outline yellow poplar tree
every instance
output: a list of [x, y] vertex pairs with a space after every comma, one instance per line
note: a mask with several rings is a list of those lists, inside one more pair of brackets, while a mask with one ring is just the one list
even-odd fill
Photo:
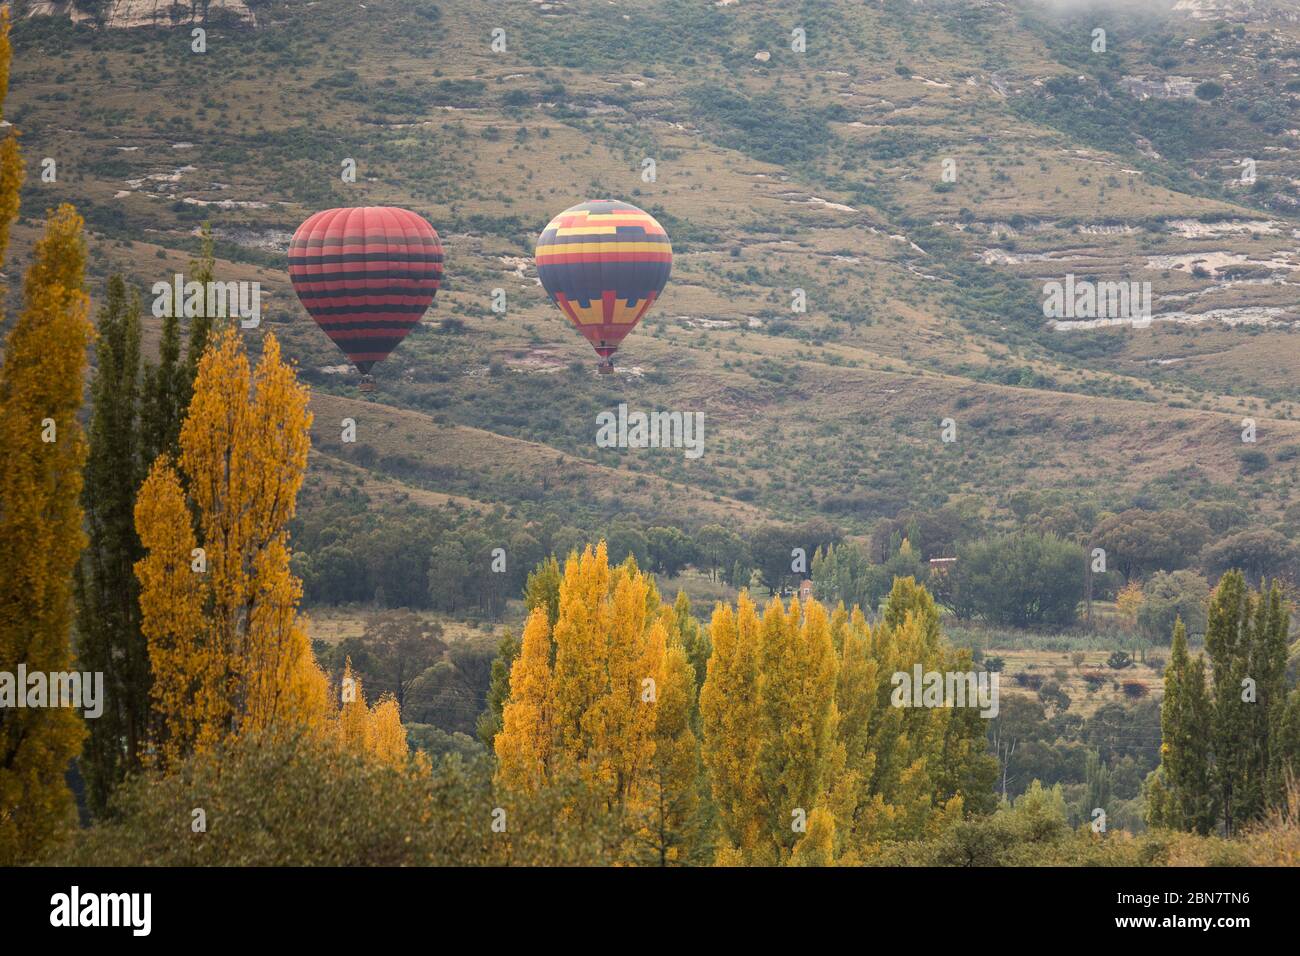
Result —
[[352, 669], [350, 657], [345, 660], [345, 667], [340, 689], [340, 708], [337, 716], [336, 732], [341, 743], [348, 749], [358, 753], [366, 752], [370, 725], [370, 717], [361, 680]]
[[670, 640], [665, 658], [664, 679], [657, 691], [654, 753], [644, 787], [644, 796], [637, 821], [638, 860], [662, 866], [695, 863], [702, 836], [699, 742], [691, 726], [696, 693], [696, 682], [686, 649], [678, 640]]
[[718, 811], [724, 850], [756, 846], [766, 823], [760, 810], [761, 782], [757, 773], [759, 738], [755, 732], [760, 718], [758, 657], [760, 621], [747, 591], [741, 591], [736, 609], [724, 604], [716, 605], [710, 624], [712, 651], [707, 664], [707, 676], [699, 694], [702, 731], [702, 758], [709, 775], [713, 801]]
[[369, 716], [366, 739], [366, 749], [369, 755], [381, 762], [397, 768], [405, 768], [409, 757], [409, 747], [406, 733], [401, 723], [399, 706], [395, 697], [386, 693], [376, 704]]
[[812, 830], [798, 831], [792, 825], [792, 816], [802, 812], [807, 825], [815, 808], [823, 805], [834, 776], [842, 765], [835, 745], [838, 714], [834, 698], [837, 663], [824, 606], [813, 600], [802, 608], [797, 598], [784, 610], [779, 599], [772, 599], [764, 615], [759, 662], [762, 684], [764, 746], [759, 755], [759, 769], [770, 804], [769, 812], [778, 824], [770, 833], [777, 861], [786, 862], [797, 841]]
[[509, 696], [503, 708], [502, 728], [493, 741], [498, 763], [498, 777], [507, 787], [532, 793], [546, 781], [554, 746], [552, 725], [551, 674], [550, 664], [551, 630], [546, 606], [542, 604], [534, 608], [525, 625], [520, 653], [511, 667]]
[[895, 580], [880, 623], [873, 630], [855, 608], [844, 638], [847, 667], [865, 648], [869, 662], [853, 689], [841, 684], [841, 700], [871, 696], [863, 724], [861, 715], [849, 716], [850, 734], [843, 734], [848, 765], [859, 773], [851, 833], [846, 841], [858, 857], [869, 858], [882, 841], [931, 838], [960, 818], [969, 801], [983, 799], [985, 790], [991, 791], [996, 764], [986, 753], [984, 722], [974, 707], [956, 708], [891, 705], [893, 674], [901, 672], [912, 678], [919, 663], [922, 673], [972, 670], [969, 652], [951, 652], [940, 634], [938, 609], [928, 592], [909, 577]]
[[[656, 744], [659, 694], [664, 690], [667, 635], [657, 590], [631, 559], [611, 570], [604, 541], [570, 556], [565, 565], [554, 628], [550, 628], [544, 607], [534, 608], [526, 626], [520, 656], [512, 667], [510, 696], [503, 710], [503, 726], [493, 745], [498, 757], [498, 781], [508, 788], [530, 790], [547, 782], [556, 770], [576, 770], [610, 807], [622, 807], [636, 814], [643, 812]], [[547, 664], [551, 642], [555, 649], [554, 666]]]
[[727, 864], [799, 864], [854, 863], [868, 860], [884, 841], [931, 839], [962, 816], [967, 807], [991, 793], [996, 764], [986, 752], [985, 727], [976, 707], [891, 707], [892, 678], [896, 672], [972, 670], [969, 652], [949, 650], [940, 633], [938, 610], [929, 594], [910, 578], [896, 580], [879, 625], [870, 627], [860, 609], [837, 608], [829, 618], [819, 602], [782, 604], [775, 598], [760, 618], [748, 594], [742, 592], [735, 609], [719, 604], [711, 622], [712, 651], [700, 697], [702, 754], [722, 836], [716, 862]]
[[393, 694], [384, 694], [372, 708], [367, 705], [362, 680], [354, 673], [349, 656], [346, 660], [339, 691], [340, 706], [334, 717], [333, 726], [334, 736], [343, 748], [355, 754], [364, 755], [398, 769], [406, 768], [410, 757], [409, 743], [400, 719], [400, 708]]
[[[81, 403], [87, 349], [93, 335], [87, 298], [82, 288], [85, 257], [81, 217], [66, 204], [51, 214], [24, 280], [24, 308], [6, 340], [0, 375], [0, 444], [4, 458], [4, 478], [0, 485], [0, 671], [13, 676], [12, 694], [25, 696], [29, 688], [16, 683], [18, 668], [48, 674], [74, 669], [71, 643], [73, 571], [84, 543], [80, 497], [86, 442], [76, 416]], [[85, 731], [80, 712], [72, 707], [50, 706], [48, 698], [38, 706], [17, 708], [11, 699], [0, 710], [0, 866], [38, 857], [75, 818], [73, 798], [63, 779], [70, 760], [78, 754]], [[13, 134], [0, 147], [0, 259], [16, 211], [21, 172]], [[0, 14], [0, 99], [7, 85], [9, 55], [7, 12]]]
[[871, 656], [872, 636], [871, 629], [860, 609], [855, 606], [852, 617], [842, 618], [842, 605], [837, 611], [834, 631], [840, 651], [836, 688], [836, 699], [840, 717], [838, 732], [846, 751], [846, 771], [854, 777], [855, 785], [864, 790], [874, 775], [876, 756], [869, 746], [871, 731], [875, 723], [877, 710], [881, 705], [880, 697], [879, 662]]
[[[742, 594], [736, 620], [723, 607], [714, 615], [713, 652], [701, 698], [701, 712], [706, 741], [705, 756], [725, 834], [735, 854], [723, 858], [763, 865], [789, 863], [796, 846], [809, 838], [835, 841], [830, 790], [842, 772], [844, 751], [836, 736], [839, 717], [835, 702], [837, 663], [829, 620], [822, 605], [812, 600], [804, 609], [795, 598], [787, 609], [774, 597], [760, 621], [747, 595]], [[828, 812], [816, 816], [817, 832], [808, 827], [818, 809]]]
[[568, 558], [561, 584], [559, 610], [554, 632], [555, 656], [552, 689], [559, 758], [577, 767], [604, 794], [611, 805], [631, 803], [653, 756], [657, 690], [662, 683], [667, 632], [661, 619], [649, 611], [659, 603], [657, 593], [632, 560], [611, 571], [604, 541]]
[[179, 462], [159, 458], [137, 497], [136, 524], [146, 555], [135, 566], [141, 585], [141, 612], [154, 674], [153, 694], [163, 725], [162, 756], [169, 761], [210, 747], [231, 733], [310, 728], [323, 732], [328, 712], [326, 679], [313, 659], [307, 634], [297, 614], [302, 584], [290, 571], [287, 524], [294, 515], [310, 445], [307, 388], [298, 382], [272, 334], [265, 336], [262, 359], [253, 373], [239, 333], [230, 327], [217, 336], [200, 360], [191, 403], [181, 431]]
[[[20, 193], [24, 172], [16, 131], [12, 131], [0, 144], [0, 262], [7, 248], [11, 226], [17, 217], [20, 203]], [[10, 14], [8, 5], [0, 8], [0, 119], [3, 119], [3, 104], [7, 98], [12, 52], [9, 36], [10, 26]]]

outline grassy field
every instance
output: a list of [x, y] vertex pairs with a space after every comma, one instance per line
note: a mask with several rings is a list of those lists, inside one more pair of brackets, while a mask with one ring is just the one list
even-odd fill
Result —
[[[312, 639], [335, 645], [346, 639], [361, 637], [365, 631], [367, 621], [375, 612], [373, 608], [353, 606], [313, 607], [308, 614], [308, 629]], [[497, 640], [512, 620], [517, 617], [522, 618], [522, 607], [512, 608], [510, 615], [501, 622], [468, 622], [432, 612], [416, 612], [426, 620], [437, 622], [442, 629], [442, 640], [449, 644], [468, 641]]]

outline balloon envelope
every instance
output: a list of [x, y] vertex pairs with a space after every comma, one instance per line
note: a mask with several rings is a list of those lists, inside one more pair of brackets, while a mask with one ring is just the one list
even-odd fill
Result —
[[419, 215], [404, 209], [389, 207], [357, 207], [325, 210], [310, 216], [296, 231], [289, 247], [289, 273], [295, 292], [315, 321], [363, 374], [389, 355], [423, 316], [439, 288], [442, 276], [443, 250], [435, 229]]
[[592, 200], [569, 208], [550, 221], [538, 240], [535, 255], [540, 281], [550, 297], [605, 361], [608, 369], [610, 357], [657, 299], [671, 273], [672, 251], [669, 237], [655, 218], [633, 205], [613, 200]]

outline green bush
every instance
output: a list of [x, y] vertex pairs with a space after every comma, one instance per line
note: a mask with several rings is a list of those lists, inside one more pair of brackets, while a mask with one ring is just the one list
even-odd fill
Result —
[[[595, 796], [576, 783], [557, 784], [524, 798], [495, 791], [487, 761], [467, 763], [454, 756], [441, 762], [431, 774], [421, 762], [401, 771], [346, 751], [333, 742], [304, 739], [271, 740], [247, 736], [203, 757], [192, 758], [167, 775], [149, 773], [132, 779], [117, 792], [108, 818], [74, 837], [49, 863], [76, 866], [224, 866], [597, 865], [611, 859], [619, 836], [617, 819], [604, 812]], [[493, 832], [494, 810], [505, 810], [506, 832]], [[206, 832], [194, 832], [195, 810], [203, 810]]]
[[987, 539], [961, 549], [954, 572], [953, 607], [959, 613], [977, 615], [989, 623], [1022, 627], [1065, 627], [1076, 619], [1078, 602], [1083, 598], [1083, 576], [1085, 557], [1082, 549], [1051, 534], [1043, 535], [1025, 532]]

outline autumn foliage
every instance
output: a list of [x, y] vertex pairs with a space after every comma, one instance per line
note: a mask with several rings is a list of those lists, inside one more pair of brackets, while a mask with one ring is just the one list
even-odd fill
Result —
[[[7, 339], [0, 375], [0, 445], [5, 451], [5, 476], [0, 496], [0, 671], [14, 674], [21, 663], [31, 672], [57, 673], [72, 670], [72, 573], [85, 540], [79, 496], [87, 444], [77, 419], [87, 349], [92, 336], [87, 299], [81, 287], [85, 259], [81, 217], [68, 205], [52, 214], [24, 281], [25, 306]], [[55, 838], [73, 815], [72, 797], [63, 778], [66, 766], [79, 751], [85, 731], [80, 712], [69, 707], [0, 708], [0, 863], [29, 859]]]
[[706, 676], [699, 692], [683, 635], [690, 605], [661, 603], [655, 585], [630, 562], [610, 570], [603, 543], [566, 562], [554, 627], [540, 604], [528, 618], [495, 745], [500, 783], [527, 793], [575, 767], [624, 821], [630, 834], [620, 859], [664, 864], [712, 859], [719, 863], [772, 865], [870, 861], [885, 842], [933, 838], [972, 810], [988, 810], [995, 764], [985, 752], [984, 723], [973, 709], [889, 707], [890, 675], [920, 662], [926, 670], [973, 669], [968, 654], [950, 651], [939, 634], [937, 607], [926, 591], [905, 578], [896, 583], [880, 623], [871, 628], [862, 613], [773, 598], [761, 613], [744, 591], [735, 607], [719, 604], [712, 617]]
[[[0, 494], [0, 671], [13, 676], [21, 665], [34, 672], [63, 672], [72, 669], [72, 572], [85, 541], [79, 497], [87, 445], [78, 419], [88, 347], [94, 334], [83, 284], [85, 261], [82, 219], [69, 204], [51, 212], [24, 277], [22, 309], [6, 338], [0, 374], [0, 441], [4, 462]], [[0, 865], [34, 859], [63, 834], [74, 817], [74, 804], [64, 776], [69, 761], [79, 753], [85, 732], [80, 711], [67, 707], [0, 708]], [[5, 257], [11, 226], [17, 216], [23, 172], [16, 132], [9, 131], [0, 142], [0, 261]], [[7, 92], [10, 60], [8, 8], [0, 9], [0, 104]]]

